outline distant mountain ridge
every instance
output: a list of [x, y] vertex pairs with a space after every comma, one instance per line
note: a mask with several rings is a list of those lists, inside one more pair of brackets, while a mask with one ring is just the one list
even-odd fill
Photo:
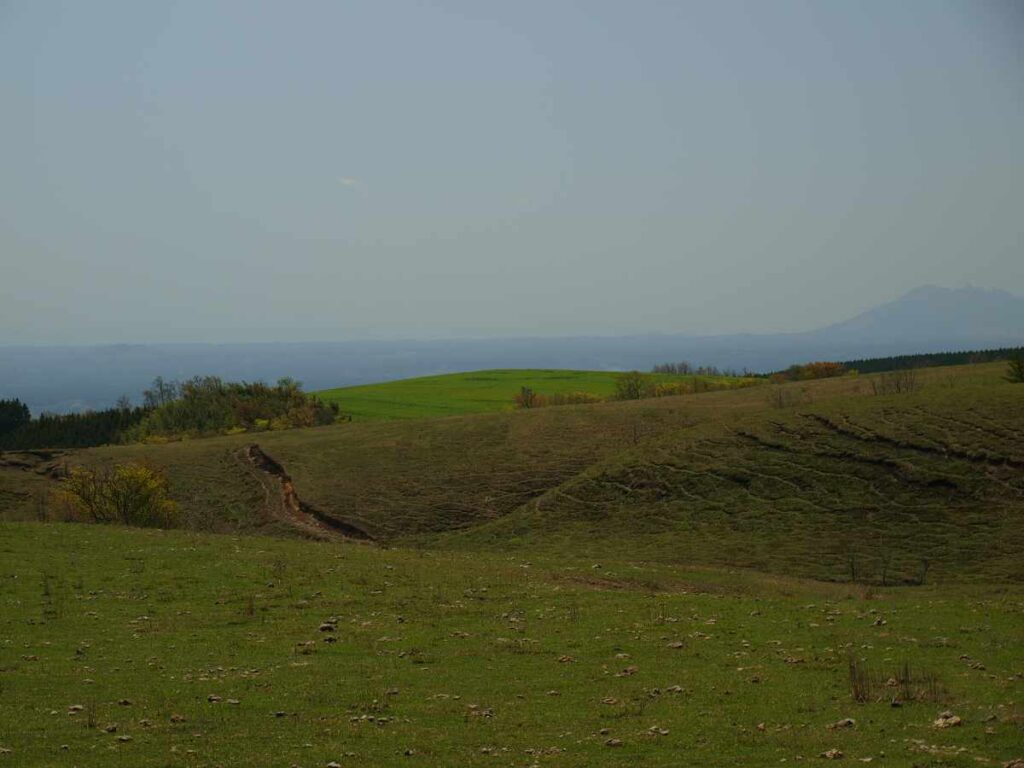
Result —
[[952, 289], [935, 286], [922, 286], [893, 301], [870, 309], [852, 318], [808, 333], [815, 336], [837, 340], [864, 340], [893, 335], [902, 341], [976, 339], [1020, 338], [1024, 332], [1024, 299], [1002, 290], [969, 287]]
[[1024, 299], [1002, 290], [925, 286], [845, 320], [814, 330], [794, 333], [703, 336], [676, 334], [650, 334], [615, 337], [526, 338], [308, 343], [107, 345], [87, 347], [0, 347], [0, 398], [19, 397], [36, 413], [108, 408], [123, 394], [136, 399], [158, 374], [169, 380], [209, 374], [233, 380], [271, 381], [290, 375], [314, 390], [418, 376], [492, 368], [551, 368], [597, 370], [647, 370], [656, 363], [686, 361], [696, 364], [762, 372], [814, 360], [848, 360], [906, 354], [999, 348], [1024, 345]]

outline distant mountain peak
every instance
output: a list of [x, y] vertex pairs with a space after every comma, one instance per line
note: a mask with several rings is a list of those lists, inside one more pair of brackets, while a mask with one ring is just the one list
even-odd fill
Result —
[[838, 341], [877, 341], [882, 339], [915, 342], [947, 341], [954, 345], [966, 340], [983, 339], [1024, 339], [1024, 299], [1004, 290], [973, 287], [949, 288], [925, 284], [910, 291], [893, 301], [877, 306], [851, 318], [812, 332], [815, 336], [833, 338]]

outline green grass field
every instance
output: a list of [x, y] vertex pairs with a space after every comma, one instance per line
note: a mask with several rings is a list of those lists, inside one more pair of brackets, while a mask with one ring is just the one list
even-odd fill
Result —
[[[849, 764], [865, 760], [888, 766], [997, 766], [1023, 753], [1024, 593], [1020, 587], [951, 586], [876, 590], [730, 572], [559, 557], [481, 556], [254, 537], [230, 537], [78, 525], [0, 523], [0, 761], [10, 766], [250, 766], [409, 765], [691, 766], [823, 762], [819, 755], [838, 749]], [[851, 699], [849, 657], [864, 665], [873, 681], [865, 703]], [[948, 709], [963, 721], [958, 727], [938, 728], [932, 723]], [[849, 717], [855, 725], [829, 729]]]
[[[355, 420], [402, 419], [490, 412], [506, 412], [514, 409], [513, 397], [525, 386], [545, 395], [584, 392], [601, 397], [613, 395], [617, 372], [561, 370], [506, 369], [432, 376], [326, 390], [313, 393], [327, 402], [336, 402], [345, 414], [351, 415]], [[750, 385], [761, 380], [719, 376], [679, 376], [663, 374], [649, 374], [655, 382], [702, 381], [717, 387]]]
[[[852, 377], [643, 400], [418, 419], [378, 418], [320, 428], [46, 454], [0, 455], [0, 765], [136, 766], [281, 765], [725, 766], [864, 761], [887, 766], [998, 766], [1024, 754], [1024, 387], [1003, 381], [1004, 365], [992, 364], [920, 371], [917, 392], [877, 396], [870, 377]], [[34, 520], [60, 518], [49, 503], [54, 465], [99, 465], [138, 460], [165, 470], [188, 531], [154, 531]], [[247, 461], [245, 447], [254, 442], [283, 466], [307, 509], [363, 528], [377, 543], [349, 543], [329, 531], [317, 542], [288, 515], [280, 481]], [[934, 724], [946, 710], [961, 720], [948, 728]], [[863, 683], [851, 685], [851, 661]]]

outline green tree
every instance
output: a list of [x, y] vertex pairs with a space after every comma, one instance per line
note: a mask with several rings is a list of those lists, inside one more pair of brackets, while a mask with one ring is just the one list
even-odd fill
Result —
[[1019, 353], [1009, 361], [1007, 375], [1005, 376], [1006, 380], [1012, 383], [1024, 383], [1024, 353]]
[[643, 398], [650, 385], [651, 379], [638, 371], [630, 371], [617, 377], [615, 384], [615, 400], [637, 400]]
[[28, 407], [18, 399], [0, 400], [0, 434], [5, 434], [15, 430], [31, 421], [31, 416]]

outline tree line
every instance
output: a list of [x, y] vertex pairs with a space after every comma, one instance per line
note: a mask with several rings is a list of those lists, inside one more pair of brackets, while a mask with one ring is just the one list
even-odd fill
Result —
[[[16, 399], [0, 401], [0, 437], [0, 450], [21, 450], [37, 448], [79, 448], [120, 442], [121, 436], [129, 429], [140, 423], [148, 413], [147, 409], [140, 407], [120, 407], [99, 411], [65, 414], [42, 414], [33, 420], [26, 405]], [[18, 413], [18, 419], [4, 418], [9, 413]]]
[[695, 366], [686, 361], [655, 364], [650, 371], [656, 374], [685, 375], [712, 376], [719, 376], [739, 378], [744, 377], [758, 377], [764, 375], [750, 372], [746, 369], [740, 371], [730, 368], [721, 369], [716, 366]]
[[143, 394], [143, 405], [133, 407], [126, 397], [120, 399], [116, 407], [99, 411], [57, 415], [44, 413], [34, 419], [23, 402], [17, 399], [0, 401], [0, 450], [24, 450], [38, 448], [79, 448], [118, 443], [153, 441], [260, 430], [274, 430], [331, 424], [343, 419], [337, 404], [324, 402], [303, 392], [301, 384], [291, 379], [282, 379], [272, 386], [264, 383], [226, 382], [217, 377], [206, 376], [179, 382], [157, 378]]
[[864, 373], [874, 373], [913, 368], [950, 366], [1014, 360], [1024, 355], [1024, 347], [1006, 347], [995, 349], [901, 355], [888, 357], [853, 360], [842, 363], [846, 367]]

